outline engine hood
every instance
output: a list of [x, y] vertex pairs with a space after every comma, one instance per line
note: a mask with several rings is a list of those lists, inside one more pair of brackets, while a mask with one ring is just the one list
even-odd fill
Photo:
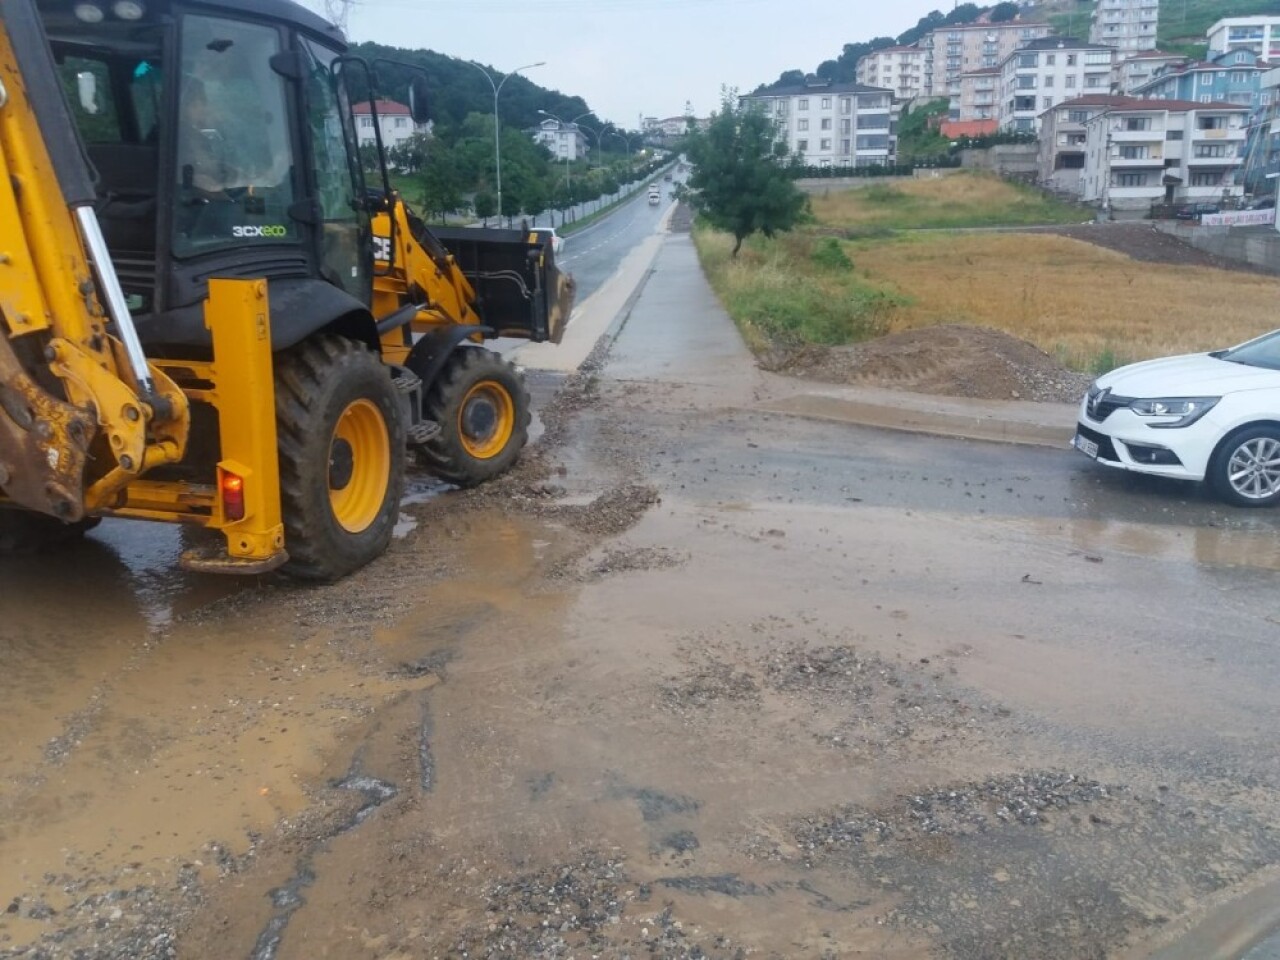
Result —
[[1125, 366], [1097, 379], [1097, 386], [1120, 396], [1136, 398], [1221, 396], [1231, 392], [1280, 387], [1280, 371], [1248, 366], [1218, 359], [1204, 353], [1165, 358]]

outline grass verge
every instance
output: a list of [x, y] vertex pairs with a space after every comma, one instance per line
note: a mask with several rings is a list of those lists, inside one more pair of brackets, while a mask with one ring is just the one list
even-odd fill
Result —
[[825, 227], [857, 232], [880, 229], [956, 228], [1078, 223], [1090, 218], [1082, 207], [1045, 196], [1036, 190], [1006, 181], [992, 174], [962, 171], [939, 178], [876, 184], [811, 198], [812, 209], [818, 223]]
[[728, 235], [698, 224], [693, 235], [705, 271], [714, 290], [743, 333], [750, 348], [759, 354], [777, 346], [798, 346], [804, 344], [839, 345], [883, 334], [894, 311], [910, 301], [906, 296], [867, 280], [849, 262], [846, 243], [805, 233], [792, 233], [769, 240], [757, 235], [745, 241], [737, 259], [730, 257], [734, 239]]

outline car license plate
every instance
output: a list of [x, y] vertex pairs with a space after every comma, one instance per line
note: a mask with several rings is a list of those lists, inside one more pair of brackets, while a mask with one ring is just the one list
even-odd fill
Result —
[[1096, 459], [1098, 455], [1098, 444], [1077, 433], [1073, 441], [1075, 448], [1092, 458]]

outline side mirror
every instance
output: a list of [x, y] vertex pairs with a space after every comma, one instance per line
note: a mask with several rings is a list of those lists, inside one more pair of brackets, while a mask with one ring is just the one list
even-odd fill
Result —
[[100, 112], [97, 96], [97, 86], [96, 77], [91, 71], [80, 71], [76, 75], [78, 98], [82, 110], [88, 115], [95, 116]]
[[429, 102], [429, 84], [426, 77], [420, 74], [416, 74], [411, 78], [409, 92], [410, 110], [414, 123], [418, 125], [426, 123], [429, 118], [428, 106]]

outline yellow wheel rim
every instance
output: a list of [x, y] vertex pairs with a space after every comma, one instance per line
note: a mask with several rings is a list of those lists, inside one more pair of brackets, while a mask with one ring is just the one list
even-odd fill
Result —
[[515, 404], [510, 394], [504, 386], [494, 381], [481, 381], [472, 386], [464, 397], [458, 411], [458, 428], [463, 448], [470, 457], [482, 460], [490, 459], [501, 453], [509, 443], [515, 428]]
[[335, 427], [331, 441], [328, 467], [330, 503], [334, 517], [345, 531], [355, 534], [365, 531], [381, 512], [390, 480], [391, 466], [391, 452], [387, 426], [381, 410], [371, 400], [361, 399], [353, 402], [344, 410]]

